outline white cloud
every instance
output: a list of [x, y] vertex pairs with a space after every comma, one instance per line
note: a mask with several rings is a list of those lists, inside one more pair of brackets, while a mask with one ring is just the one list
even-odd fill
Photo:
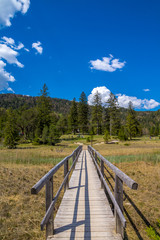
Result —
[[94, 96], [97, 92], [100, 93], [103, 106], [105, 104], [109, 98], [110, 92], [110, 90], [104, 86], [100, 87], [97, 87], [93, 89], [91, 93], [88, 97], [88, 104], [91, 105], [92, 105]]
[[16, 64], [18, 66], [22, 68], [23, 66], [24, 68], [24, 65], [18, 61], [17, 57], [19, 54], [18, 52], [14, 50], [10, 47], [5, 44], [0, 44], [0, 59], [4, 59], [10, 64]]
[[18, 49], [19, 50], [25, 47], [24, 46], [21, 42], [17, 46], [15, 43], [14, 39], [5, 37], [4, 36], [0, 42], [0, 91], [6, 89], [9, 91], [15, 92], [9, 86], [9, 82], [14, 82], [15, 80], [14, 76], [13, 76], [8, 72], [5, 69], [7, 65], [7, 63], [10, 64], [14, 64], [21, 68], [25, 67], [24, 66], [21, 62], [19, 62], [17, 58], [19, 55]]
[[35, 48], [39, 54], [42, 54], [43, 50], [42, 45], [41, 47], [41, 42], [39, 41], [37, 42], [32, 44], [32, 48]]
[[143, 89], [143, 91], [148, 92], [151, 90], [149, 89]]
[[25, 51], [30, 52], [30, 50], [26, 48], [24, 48]]
[[134, 107], [134, 108], [139, 109], [145, 109], [147, 110], [152, 109], [159, 106], [160, 104], [160, 103], [156, 101], [153, 99], [147, 100], [149, 99], [138, 99], [137, 97], [129, 96], [128, 96], [124, 94], [119, 94], [118, 96], [118, 100], [119, 106], [126, 108], [127, 108], [130, 101], [131, 101]]
[[9, 87], [7, 90], [8, 91], [13, 92], [11, 93], [15, 93], [13, 89]]
[[24, 14], [28, 11], [30, 4], [30, 0], [0, 0], [0, 26], [11, 26], [11, 19], [15, 16], [16, 12], [22, 12], [20, 13]]
[[20, 44], [16, 45], [14, 39], [6, 37], [6, 36], [2, 37], [3, 40], [0, 42], [10, 47], [15, 50], [19, 50], [23, 48], [24, 48], [24, 44], [20, 42], [18, 43]]
[[90, 68], [93, 69], [104, 71], [111, 72], [113, 72], [124, 67], [126, 62], [124, 61], [125, 62], [120, 62], [119, 59], [113, 59], [113, 55], [110, 54], [109, 57], [103, 57], [101, 61], [100, 59], [95, 60], [91, 60], [89, 63], [91, 64]]
[[18, 46], [14, 49], [19, 50], [23, 48], [24, 48], [24, 44], [20, 42]]
[[[153, 109], [156, 107], [160, 106], [160, 103], [156, 101], [153, 99], [138, 99], [137, 97], [133, 96], [128, 96], [124, 94], [116, 94], [119, 106], [121, 107], [128, 108], [128, 105], [131, 100], [132, 103], [134, 108], [139, 109], [144, 109], [148, 110]], [[93, 99], [94, 96], [97, 91], [101, 94], [102, 102], [103, 105], [105, 105], [105, 104], [109, 98], [110, 92], [111, 92], [107, 87], [103, 86], [104, 87], [97, 87], [93, 89], [91, 93], [88, 97], [88, 102], [91, 106], [92, 105]]]
[[0, 62], [0, 91], [5, 90], [3, 89], [8, 89], [9, 87], [8, 81], [9, 82], [14, 82], [15, 80], [15, 79], [10, 73], [6, 72], [4, 68], [5, 68], [6, 64], [7, 63], [4, 63], [1, 59]]
[[14, 39], [6, 37], [7, 36], [3, 36], [2, 38], [4, 43], [8, 44], [6, 45], [11, 45], [11, 46], [15, 44], [15, 43]]

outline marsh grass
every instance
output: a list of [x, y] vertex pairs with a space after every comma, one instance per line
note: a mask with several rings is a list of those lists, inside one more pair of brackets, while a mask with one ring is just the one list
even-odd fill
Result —
[[154, 164], [159, 163], [160, 161], [160, 153], [149, 153], [151, 154], [147, 153], [149, 154], [145, 154], [131, 155], [124, 155], [116, 156], [118, 155], [112, 156], [105, 156], [105, 158], [114, 164], [124, 162], [128, 163], [129, 162], [140, 162], [138, 161], [150, 162]]
[[[1, 214], [0, 223], [0, 240], [7, 240], [11, 239], [22, 240], [40, 240], [45, 239], [45, 232], [40, 232], [40, 223], [45, 213], [45, 193], [44, 188], [40, 191], [38, 195], [31, 195], [30, 190], [33, 185], [46, 173], [63, 158], [71, 154], [74, 149], [78, 146], [78, 142], [86, 143], [85, 138], [81, 138], [67, 139], [68, 136], [64, 136], [62, 142], [56, 146], [33, 146], [30, 144], [19, 145], [17, 149], [9, 150], [2, 147], [0, 149], [0, 209]], [[160, 142], [156, 139], [148, 140], [143, 138], [142, 140], [128, 141], [126, 146], [124, 142], [120, 142], [119, 144], [103, 144], [103, 136], [94, 136], [94, 147], [104, 156], [133, 179], [139, 183], [139, 187], [137, 191], [134, 191], [125, 186], [125, 191], [131, 198], [137, 207], [138, 207], [155, 229], [156, 227], [157, 219], [160, 219], [160, 210], [159, 206], [160, 192]], [[136, 212], [129, 202], [125, 199], [124, 205], [132, 219], [135, 223], [138, 230], [141, 234], [144, 240], [148, 240], [146, 229], [147, 228], [143, 221]], [[54, 194], [56, 193], [63, 180], [63, 167], [61, 167], [54, 177]], [[130, 240], [137, 240], [138, 238], [127, 218], [127, 234]], [[63, 191], [55, 208], [55, 214], [57, 210], [63, 195]], [[113, 187], [115, 183], [112, 181]], [[70, 166], [72, 161], [70, 160]]]
[[[76, 148], [74, 144], [56, 146], [53, 147], [49, 146], [39, 146], [33, 147], [25, 144], [18, 146], [18, 149], [10, 150], [3, 148], [0, 151], [0, 190], [1, 188], [0, 197], [0, 230], [0, 240], [7, 240], [11, 239], [22, 240], [40, 240], [45, 239], [45, 232], [40, 232], [40, 223], [44, 216], [45, 212], [45, 187], [36, 195], [31, 195], [30, 191], [32, 186], [52, 168], [66, 156], [71, 154], [74, 149]], [[54, 176], [54, 195], [56, 194], [63, 180], [63, 165]], [[63, 196], [63, 190], [56, 204], [54, 214], [56, 214], [59, 205]], [[69, 163], [71, 166], [72, 158]]]
[[27, 164], [35, 165], [44, 164], [51, 164], [55, 165], [56, 164], [60, 161], [66, 156], [71, 154], [73, 150], [78, 146], [76, 145], [71, 145], [67, 146], [62, 145], [51, 147], [53, 146], [48, 146], [30, 147], [26, 145], [21, 145], [16, 149], [8, 149], [2, 148], [0, 151], [0, 163]]

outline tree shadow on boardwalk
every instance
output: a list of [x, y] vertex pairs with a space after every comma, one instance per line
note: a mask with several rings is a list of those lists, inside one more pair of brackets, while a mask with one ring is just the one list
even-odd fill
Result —
[[[84, 240], [91, 240], [90, 221], [90, 210], [89, 201], [88, 182], [88, 177], [87, 164], [86, 153], [85, 151], [82, 157], [82, 160], [80, 169], [75, 169], [80, 171], [79, 178], [78, 186], [72, 187], [70, 189], [78, 188], [77, 189], [73, 216], [72, 223], [59, 228], [55, 229], [55, 234], [66, 231], [71, 229], [70, 238], [72, 240], [76, 238], [76, 228], [79, 226], [84, 225]], [[80, 189], [82, 188], [85, 187], [85, 197], [84, 195], [85, 201], [85, 219], [80, 221], [77, 221], [78, 211], [79, 199], [80, 193]], [[82, 170], [85, 170], [85, 185], [81, 185], [82, 175]], [[85, 164], [85, 168], [83, 168], [83, 163]]]

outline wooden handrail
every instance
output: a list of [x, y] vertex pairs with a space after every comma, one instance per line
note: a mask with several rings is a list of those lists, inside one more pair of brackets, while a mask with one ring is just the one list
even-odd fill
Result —
[[[132, 189], [137, 190], [138, 186], [138, 184], [128, 176], [115, 166], [107, 160], [98, 152], [92, 147], [90, 146], [88, 146], [88, 150], [90, 154], [97, 169], [97, 171], [101, 180], [101, 186], [105, 188], [114, 206], [115, 224], [116, 232], [121, 234], [122, 238], [124, 238], [124, 229], [126, 226], [126, 222], [125, 218], [123, 214], [123, 183], [124, 181], [127, 185], [129, 187]], [[115, 174], [115, 181], [114, 196], [112, 193], [109, 187], [106, 182], [105, 178], [104, 177], [104, 169], [106, 169], [104, 165], [104, 162]], [[98, 161], [97, 162], [99, 156], [100, 161], [100, 166], [99, 168]]]
[[[46, 240], [48, 236], [53, 234], [54, 230], [54, 224], [53, 215], [55, 203], [56, 203], [61, 192], [64, 186], [64, 190], [66, 190], [69, 186], [68, 182], [69, 180], [69, 175], [74, 167], [77, 160], [82, 150], [82, 146], [78, 146], [72, 153], [72, 154], [66, 157], [54, 167], [46, 174], [33, 186], [31, 190], [31, 194], [38, 194], [38, 192], [42, 189], [45, 184], [46, 188], [46, 213], [41, 223], [41, 230], [43, 230], [45, 225], [46, 225]], [[53, 188], [54, 186], [53, 181], [53, 177], [54, 175], [63, 164], [64, 166], [64, 179], [62, 183], [55, 196], [54, 198], [53, 196]], [[69, 159], [72, 158], [73, 158], [73, 160], [71, 168], [69, 170], [68, 164], [69, 166]]]
[[117, 176], [130, 188], [136, 190], [138, 188], [138, 184], [123, 172], [110, 162], [105, 158], [97, 151], [92, 147], [90, 146], [87, 147], [94, 152], [103, 162], [107, 164], [107, 165], [116, 175]]

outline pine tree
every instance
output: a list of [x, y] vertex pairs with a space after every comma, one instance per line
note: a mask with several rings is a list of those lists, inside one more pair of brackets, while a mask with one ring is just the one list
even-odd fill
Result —
[[101, 94], [97, 92], [94, 96], [92, 104], [93, 104], [92, 109], [92, 122], [95, 123], [96, 123], [97, 127], [97, 135], [99, 135], [101, 131], [102, 123], [102, 105], [101, 98]]
[[140, 127], [139, 123], [136, 118], [136, 113], [134, 109], [133, 110], [133, 106], [132, 102], [129, 102], [128, 113], [126, 120], [126, 126], [129, 136], [129, 137], [131, 141], [132, 137], [135, 137], [140, 131]]
[[110, 136], [108, 130], [106, 130], [103, 138], [104, 138], [105, 143], [108, 143], [108, 141], [110, 138]]
[[42, 140], [43, 144], [46, 144], [48, 141], [49, 131], [48, 126], [46, 126], [43, 128], [42, 135]]
[[21, 131], [21, 133], [24, 137], [27, 140], [31, 140], [31, 141], [33, 140], [35, 136], [35, 132], [37, 125], [38, 120], [37, 115], [37, 109], [35, 108], [30, 108], [32, 109], [28, 109], [21, 111], [20, 112], [17, 120], [17, 124]]
[[78, 121], [82, 134], [83, 134], [88, 131], [88, 118], [89, 110], [87, 102], [87, 98], [84, 92], [82, 92], [79, 99], [78, 110]]
[[48, 96], [48, 89], [46, 85], [47, 84], [44, 84], [42, 90], [39, 91], [41, 91], [41, 95], [38, 100], [37, 108], [38, 112], [38, 120], [37, 124], [39, 129], [40, 137], [42, 134], [42, 133], [44, 126], [48, 126], [49, 128], [50, 120], [50, 114], [51, 110], [50, 99]]
[[57, 123], [57, 126], [61, 133], [61, 134], [65, 135], [63, 134], [67, 133], [68, 127], [68, 123], [67, 118], [62, 115], [61, 114], [60, 118]]
[[54, 124], [51, 124], [49, 128], [49, 141], [51, 145], [54, 145], [59, 142], [60, 137], [61, 135], [59, 129], [57, 128], [56, 127]]
[[157, 136], [159, 135], [159, 127], [158, 123], [156, 123], [154, 135]]
[[120, 121], [120, 114], [118, 105], [117, 100], [114, 94], [112, 93], [110, 93], [110, 96], [107, 102], [106, 117], [109, 124], [109, 128], [110, 136], [113, 135], [118, 135], [119, 130], [121, 126]]
[[9, 109], [8, 111], [7, 109], [7, 120], [4, 132], [4, 146], [8, 147], [10, 149], [15, 148], [17, 144], [18, 136], [18, 131], [16, 123], [16, 119], [15, 112], [13, 110]]
[[118, 136], [119, 140], [125, 141], [128, 140], [127, 132], [126, 128], [122, 126], [120, 130], [119, 131]]
[[70, 128], [73, 132], [75, 134], [78, 128], [78, 116], [77, 105], [75, 97], [72, 102], [71, 108], [70, 109], [69, 118], [69, 122]]

